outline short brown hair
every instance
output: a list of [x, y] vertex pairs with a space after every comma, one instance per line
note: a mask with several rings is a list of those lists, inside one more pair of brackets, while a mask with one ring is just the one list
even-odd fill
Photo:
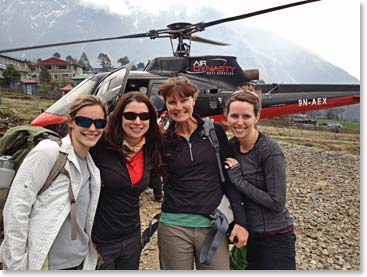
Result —
[[169, 79], [165, 82], [159, 87], [158, 94], [165, 100], [167, 99], [166, 98], [174, 93], [178, 94], [182, 97], [192, 97], [195, 99], [197, 99], [199, 92], [199, 88], [188, 79], [184, 77], [175, 77]]
[[255, 85], [251, 84], [245, 84], [245, 85], [241, 87], [236, 91], [233, 94], [227, 101], [225, 112], [228, 116], [229, 109], [231, 104], [232, 103], [236, 101], [247, 102], [253, 105], [254, 107], [254, 112], [256, 117], [259, 113], [260, 113], [262, 105], [262, 97], [261, 90], [257, 89]]

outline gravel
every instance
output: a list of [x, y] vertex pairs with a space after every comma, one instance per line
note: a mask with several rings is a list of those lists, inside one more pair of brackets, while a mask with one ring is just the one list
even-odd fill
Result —
[[[360, 270], [360, 156], [331, 151], [326, 151], [316, 148], [286, 143], [281, 143], [287, 162], [287, 206], [294, 220], [297, 238], [296, 245], [297, 270]], [[140, 268], [150, 270], [159, 269], [158, 251], [156, 233], [150, 243], [143, 249]], [[141, 209], [142, 225], [144, 229], [152, 216], [159, 211], [160, 204], [151, 200], [152, 194], [150, 189], [142, 194]]]

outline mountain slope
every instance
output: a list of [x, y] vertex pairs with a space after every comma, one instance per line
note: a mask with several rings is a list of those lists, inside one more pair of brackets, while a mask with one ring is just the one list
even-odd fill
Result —
[[[103, 10], [97, 10], [90, 7], [80, 6], [77, 1], [67, 0], [32, 0], [28, 1], [20, 0], [0, 0], [0, 40], [2, 49], [16, 47], [93, 38], [110, 37], [143, 32], [153, 29], [163, 29], [168, 23], [185, 21], [194, 22], [207, 21], [224, 17], [217, 12], [210, 10], [200, 10], [188, 16], [184, 9], [173, 12], [163, 12], [158, 16], [148, 16], [136, 11], [124, 16], [114, 15]], [[192, 42], [192, 55], [235, 55], [243, 68], [260, 68], [260, 78], [268, 82], [297, 83], [359, 83], [359, 81], [345, 71], [331, 64], [314, 54], [269, 32], [242, 27], [243, 25], [228, 23], [209, 28], [204, 32], [197, 35], [220, 41], [229, 42], [232, 46], [222, 47]], [[151, 40], [144, 38], [111, 41], [18, 52], [11, 53], [10, 56], [35, 60], [39, 58], [47, 58], [58, 51], [64, 59], [68, 54], [78, 59], [84, 51], [94, 67], [98, 66], [97, 57], [101, 52], [108, 54], [113, 64], [117, 66], [117, 61], [120, 57], [128, 56], [132, 62], [146, 62], [157, 56], [171, 56], [172, 52], [168, 39], [161, 39]]]

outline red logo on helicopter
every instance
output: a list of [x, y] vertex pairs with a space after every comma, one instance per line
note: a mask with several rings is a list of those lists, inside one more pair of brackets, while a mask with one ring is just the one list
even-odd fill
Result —
[[227, 65], [226, 66], [227, 61], [224, 59], [211, 59], [216, 61], [218, 60], [223, 62], [223, 64], [221, 65], [208, 65], [206, 60], [196, 60], [193, 64], [192, 69], [194, 73], [206, 73], [209, 75], [234, 75], [234, 72], [236, 68], [235, 66]]

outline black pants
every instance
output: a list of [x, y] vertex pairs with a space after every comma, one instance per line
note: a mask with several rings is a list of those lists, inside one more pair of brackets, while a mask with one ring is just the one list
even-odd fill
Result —
[[102, 257], [103, 258], [103, 262], [99, 269], [102, 270], [138, 270], [139, 266], [141, 251], [141, 238], [140, 231], [134, 236], [116, 243], [96, 244], [97, 250]]
[[262, 238], [251, 238], [251, 234], [248, 243], [247, 250], [248, 270], [296, 270], [295, 251], [295, 244], [296, 238], [295, 233], [291, 232], [286, 234], [279, 234], [268, 237]]

